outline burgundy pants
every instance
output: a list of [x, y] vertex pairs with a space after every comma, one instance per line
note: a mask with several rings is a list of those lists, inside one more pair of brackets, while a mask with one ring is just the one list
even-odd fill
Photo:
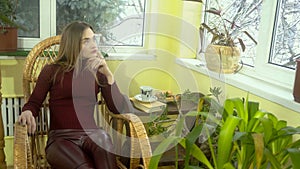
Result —
[[49, 132], [48, 139], [46, 149], [46, 155], [48, 163], [55, 169], [116, 169], [116, 158], [114, 154], [113, 155], [114, 150], [110, 136], [102, 129], [98, 129], [86, 131], [73, 129], [65, 129], [61, 130], [53, 130]]

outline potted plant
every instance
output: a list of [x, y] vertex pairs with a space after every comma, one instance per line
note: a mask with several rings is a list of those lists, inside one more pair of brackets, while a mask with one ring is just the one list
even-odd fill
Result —
[[[220, 105], [214, 98], [205, 96], [199, 99], [198, 112], [194, 111], [190, 111], [178, 121], [177, 130], [182, 131], [184, 121], [186, 117], [191, 116], [200, 117], [202, 123], [197, 123], [191, 131], [185, 136], [178, 135], [170, 136], [159, 145], [153, 153], [150, 163], [150, 168], [156, 168], [159, 160], [164, 151], [171, 145], [178, 144], [185, 148], [185, 159], [184, 168], [208, 168], [213, 169], [224, 168], [228, 169], [241, 168], [260, 168], [264, 169], [269, 168], [299, 168], [300, 164], [299, 160], [300, 156], [300, 140], [292, 137], [300, 133], [300, 127], [294, 127], [288, 126], [286, 121], [278, 119], [274, 114], [261, 110], [258, 102], [250, 101], [246, 98], [233, 98], [225, 100], [224, 105]], [[200, 146], [207, 143], [210, 153], [209, 157]], [[198, 143], [199, 139], [206, 133], [207, 141]], [[213, 111], [206, 109], [204, 105], [208, 103]], [[215, 130], [211, 130], [209, 126], [216, 126]], [[220, 119], [217, 114], [221, 115]], [[211, 113], [217, 113], [214, 115]]]
[[0, 40], [1, 38], [0, 45], [0, 50], [1, 52], [8, 51], [16, 51], [17, 49], [17, 30], [19, 27], [19, 25], [15, 22], [16, 20], [16, 11], [18, 3], [18, 0], [0, 0]]
[[254, 39], [246, 29], [248, 28], [251, 23], [256, 21], [259, 15], [255, 15], [256, 18], [248, 17], [254, 15], [258, 8], [262, 2], [262, 0], [254, 1], [249, 4], [245, 3], [237, 3], [233, 2], [229, 7], [223, 10], [219, 5], [218, 0], [215, 0], [215, 5], [216, 4], [218, 9], [214, 8], [211, 8], [205, 11], [209, 17], [209, 23], [202, 23], [200, 29], [202, 32], [206, 29], [208, 33], [212, 35], [212, 39], [206, 49], [205, 53], [205, 57], [207, 64], [208, 69], [213, 71], [227, 73], [232, 73], [236, 72], [239, 67], [239, 63], [241, 52], [239, 46], [244, 53], [246, 46], [243, 38], [249, 38], [253, 43], [257, 44], [256, 40]]

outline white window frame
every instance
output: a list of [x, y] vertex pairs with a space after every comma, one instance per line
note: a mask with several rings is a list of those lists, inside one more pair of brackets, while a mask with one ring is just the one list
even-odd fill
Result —
[[33, 48], [33, 46], [42, 40], [48, 37], [54, 35], [50, 33], [51, 31], [51, 26], [50, 28], [51, 22], [51, 18], [52, 12], [50, 8], [43, 8], [45, 7], [49, 7], [54, 0], [41, 0], [39, 1], [40, 9], [40, 17], [39, 15], [40, 23], [40, 34], [38, 38], [34, 38], [20, 37], [18, 39], [18, 48], [21, 49], [29, 50], [29, 49]]
[[[41, 0], [39, 1], [40, 9], [40, 33], [39, 38], [35, 38], [19, 37], [18, 40], [18, 48], [21, 49], [29, 50], [33, 48], [37, 43], [48, 37], [57, 35], [56, 34], [56, 0]], [[124, 56], [120, 59], [128, 59], [128, 57], [132, 57], [127, 53], [139, 53], [139, 56], [142, 56], [147, 57], [147, 56], [142, 54], [147, 54], [148, 42], [147, 36], [146, 33], [149, 27], [147, 24], [147, 17], [148, 17], [145, 13], [144, 23], [144, 27], [143, 42], [142, 41], [143, 46], [120, 46], [114, 47], [115, 51], [113, 51], [111, 55], [116, 56], [113, 58], [116, 58], [118, 54], [119, 55]], [[148, 1], [145, 1], [145, 12], [146, 14], [149, 10], [150, 5]], [[153, 56], [150, 57], [153, 58]]]
[[203, 54], [201, 54], [195, 59], [188, 59], [180, 58], [176, 60], [178, 64], [198, 72], [206, 75], [212, 78], [222, 81], [227, 84], [231, 85], [255, 95], [256, 95], [283, 106], [294, 111], [299, 112], [300, 108], [300, 104], [293, 100], [293, 89], [295, 74], [295, 70], [274, 65], [268, 63], [270, 53], [272, 38], [274, 22], [276, 11], [277, 4], [279, 0], [266, 0], [268, 1], [263, 1], [261, 22], [259, 28], [259, 34], [256, 56], [255, 65], [256, 66], [252, 67], [244, 65], [242, 69], [238, 73], [234, 74], [225, 74], [220, 76], [220, 74], [207, 70], [205, 60]]
[[279, 0], [275, 0], [271, 1], [263, 1], [262, 15], [261, 22], [259, 29], [259, 34], [255, 64], [255, 70], [250, 71], [246, 69], [241, 72], [248, 75], [253, 75], [253, 74], [257, 77], [262, 79], [262, 80], [266, 79], [268, 81], [272, 81], [278, 85], [280, 85], [290, 91], [293, 87], [295, 74], [295, 71], [291, 69], [278, 66], [268, 63], [270, 52], [272, 40], [273, 29], [277, 4]]

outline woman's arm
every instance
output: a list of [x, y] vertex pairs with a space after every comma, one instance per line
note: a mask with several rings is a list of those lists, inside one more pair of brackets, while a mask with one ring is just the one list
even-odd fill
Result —
[[91, 72], [96, 71], [106, 76], [107, 81], [109, 85], [111, 85], [115, 82], [114, 77], [106, 62], [106, 61], [103, 56], [102, 56], [100, 52], [98, 57], [92, 57], [88, 59], [87, 64], [88, 70], [89, 68]]
[[37, 80], [35, 88], [34, 88], [32, 93], [29, 98], [28, 102], [23, 106], [22, 111], [18, 119], [18, 122], [24, 125], [27, 124], [29, 129], [29, 133], [34, 133], [34, 132], [36, 128], [35, 118], [38, 114], [40, 110], [40, 108], [46, 97], [51, 85], [51, 78], [53, 74], [53, 69], [49, 66], [46, 65], [41, 71]]

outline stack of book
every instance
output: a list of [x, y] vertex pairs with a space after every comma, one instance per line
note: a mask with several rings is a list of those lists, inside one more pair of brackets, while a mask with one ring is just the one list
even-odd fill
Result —
[[134, 106], [135, 107], [140, 110], [144, 112], [149, 113], [161, 111], [164, 111], [166, 107], [166, 104], [158, 101], [150, 102], [143, 102], [138, 100], [134, 98], [131, 98], [131, 100]]

